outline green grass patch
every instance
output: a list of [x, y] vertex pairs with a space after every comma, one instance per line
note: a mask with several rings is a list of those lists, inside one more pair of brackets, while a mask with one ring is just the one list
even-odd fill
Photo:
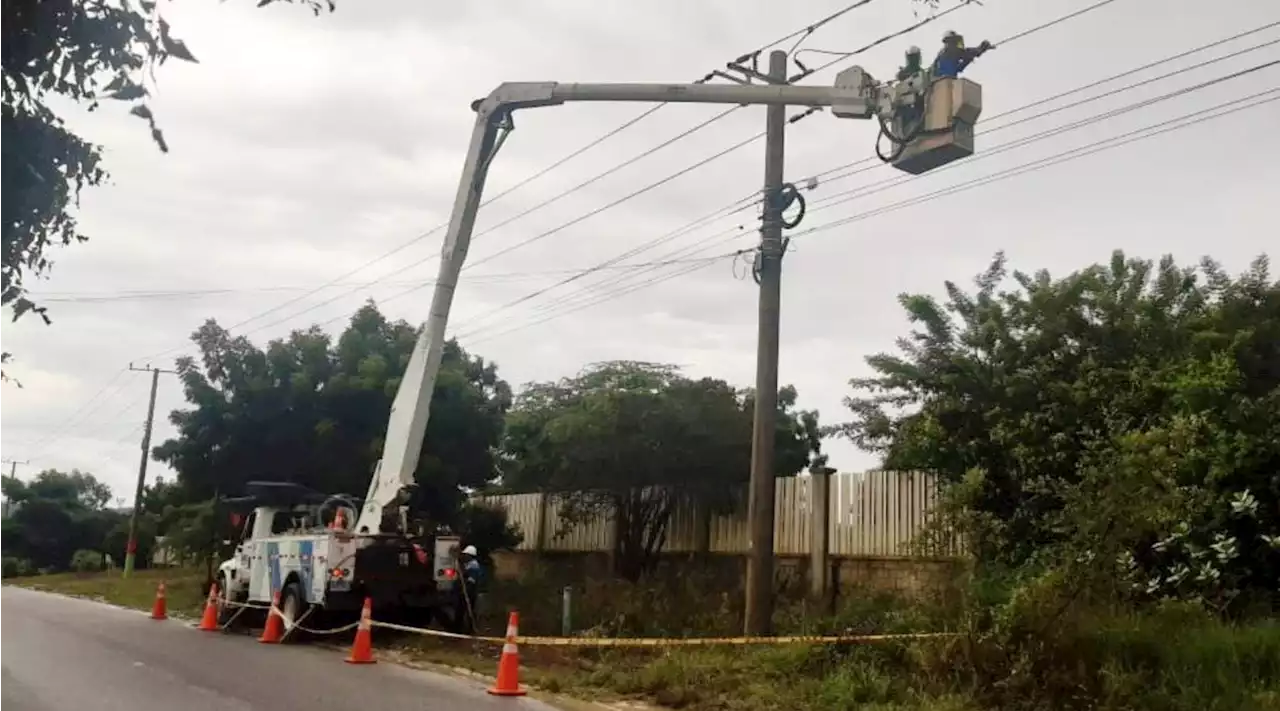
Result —
[[102, 601], [120, 606], [149, 611], [154, 603], [157, 587], [161, 581], [165, 582], [167, 607], [170, 614], [193, 616], [200, 615], [205, 599], [203, 589], [206, 579], [204, 570], [176, 569], [150, 569], [136, 571], [126, 580], [119, 571], [100, 573], [67, 573], [6, 579], [4, 583], [31, 589]]

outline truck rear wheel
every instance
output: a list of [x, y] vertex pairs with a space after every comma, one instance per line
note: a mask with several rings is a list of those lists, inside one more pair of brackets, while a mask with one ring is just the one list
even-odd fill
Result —
[[227, 625], [237, 610], [232, 605], [228, 604], [231, 600], [232, 594], [228, 587], [226, 574], [219, 573], [216, 579], [218, 593], [217, 604], [217, 612], [218, 622], [220, 626]]
[[300, 641], [303, 634], [302, 629], [295, 629], [300, 619], [306, 612], [308, 605], [303, 595], [301, 586], [298, 582], [294, 581], [285, 585], [281, 592], [280, 609], [284, 630], [286, 634], [284, 641], [289, 642], [295, 642]]

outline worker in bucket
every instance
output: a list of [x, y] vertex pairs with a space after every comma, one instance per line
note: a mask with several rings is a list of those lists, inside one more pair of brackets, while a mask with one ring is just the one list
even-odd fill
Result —
[[917, 46], [911, 46], [906, 53], [904, 66], [899, 69], [896, 77], [897, 81], [904, 81], [922, 72], [922, 54], [921, 49]]
[[459, 552], [459, 558], [462, 580], [461, 593], [463, 597], [461, 601], [462, 608], [459, 612], [462, 622], [461, 626], [465, 633], [474, 634], [478, 612], [479, 596], [479, 589], [484, 581], [484, 568], [479, 559], [477, 548], [473, 545], [467, 545]]
[[953, 31], [948, 31], [943, 38], [943, 47], [938, 54], [934, 62], [933, 69], [935, 78], [957, 78], [971, 62], [994, 47], [990, 42], [984, 40], [978, 47], [970, 49], [966, 48], [962, 36]]

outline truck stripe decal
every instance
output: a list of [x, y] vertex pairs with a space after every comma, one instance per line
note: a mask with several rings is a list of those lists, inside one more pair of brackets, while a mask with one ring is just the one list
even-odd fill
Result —
[[313, 595], [312, 587], [314, 566], [313, 555], [313, 550], [314, 542], [311, 540], [303, 540], [298, 543], [300, 560], [299, 571], [299, 575], [302, 583], [303, 593], [309, 600]]
[[267, 543], [266, 548], [268, 567], [270, 579], [270, 592], [272, 596], [281, 590], [282, 584], [282, 580], [279, 557], [279, 542], [272, 541]]

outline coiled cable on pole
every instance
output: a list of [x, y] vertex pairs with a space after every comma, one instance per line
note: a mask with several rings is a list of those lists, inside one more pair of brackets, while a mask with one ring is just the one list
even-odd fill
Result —
[[[777, 211], [783, 229], [793, 229], [799, 225], [805, 217], [807, 204], [803, 195], [793, 183], [787, 182], [782, 185], [777, 195], [779, 203]], [[798, 203], [799, 211], [793, 219], [788, 220], [783, 217], [784, 211], [790, 208], [793, 203]]]

